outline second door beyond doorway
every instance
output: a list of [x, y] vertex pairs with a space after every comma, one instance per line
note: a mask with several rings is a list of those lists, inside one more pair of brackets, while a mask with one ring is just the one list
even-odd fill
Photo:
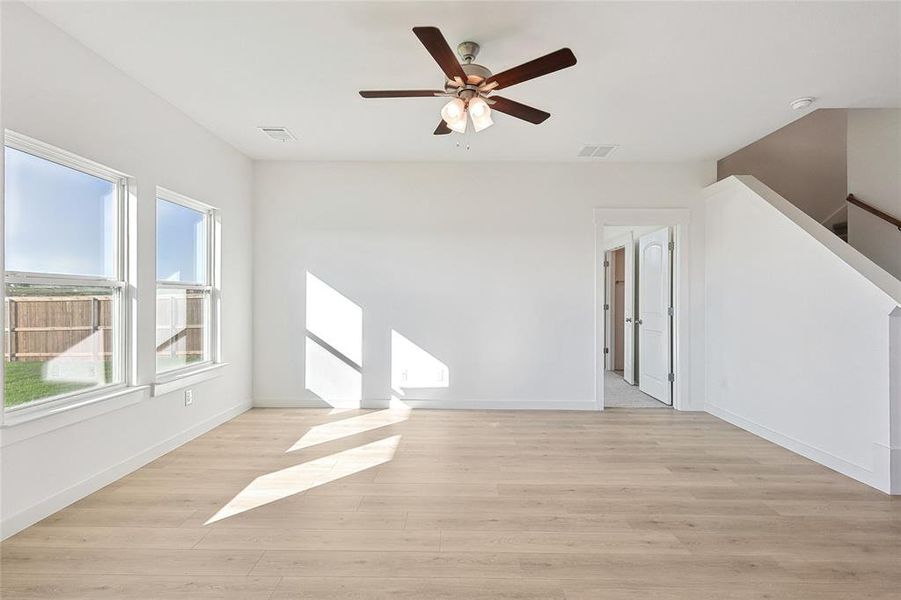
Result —
[[671, 364], [671, 323], [672, 291], [670, 229], [664, 228], [638, 237], [638, 310], [637, 321], [639, 356], [639, 390], [668, 405], [672, 405]]

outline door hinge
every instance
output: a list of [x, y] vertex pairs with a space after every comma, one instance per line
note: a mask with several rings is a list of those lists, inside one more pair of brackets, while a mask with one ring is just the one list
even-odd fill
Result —
[[604, 268], [605, 267], [609, 267], [610, 266], [610, 262], [607, 260], [606, 259], [603, 263]]
[[671, 252], [673, 251], [675, 247], [675, 243], [672, 241], [671, 240], [668, 244], [668, 248]]
[[669, 373], [668, 376], [668, 381], [670, 382], [674, 382], [675, 378], [674, 373]]
[[604, 304], [604, 309], [605, 311], [609, 310], [609, 304]]
[[674, 316], [674, 307], [669, 307], [668, 310], [668, 315], [670, 316]]

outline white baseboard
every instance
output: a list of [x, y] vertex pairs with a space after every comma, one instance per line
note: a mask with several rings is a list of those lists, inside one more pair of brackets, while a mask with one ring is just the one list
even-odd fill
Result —
[[828, 452], [749, 420], [730, 411], [707, 403], [706, 408], [707, 412], [738, 427], [840, 473], [886, 493], [890, 493], [888, 466], [889, 462], [882, 451], [885, 447], [875, 443], [873, 445], [875, 470], [845, 460]]
[[578, 411], [598, 411], [598, 406], [594, 400], [576, 401], [488, 400], [453, 400], [415, 399], [401, 398], [401, 402], [413, 409], [451, 409], [474, 410], [555, 410]]
[[[414, 409], [450, 409], [473, 410], [561, 410], [584, 411], [597, 411], [598, 407], [595, 400], [570, 401], [498, 400], [461, 400], [400, 398], [401, 402]], [[296, 398], [298, 399], [256, 399], [253, 404], [255, 408], [332, 408], [330, 405], [319, 399], [314, 399]], [[365, 399], [361, 401], [361, 408], [374, 409], [382, 409], [388, 407], [390, 399]]]
[[252, 408], [251, 404], [247, 402], [222, 412], [109, 468], [89, 477], [25, 510], [4, 519], [0, 524], [0, 539], [5, 539], [119, 479], [178, 447]]

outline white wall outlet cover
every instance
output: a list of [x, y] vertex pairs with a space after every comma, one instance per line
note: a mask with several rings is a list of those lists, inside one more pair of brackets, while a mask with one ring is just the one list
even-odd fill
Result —
[[184, 398], [185, 406], [189, 406], [189, 405], [193, 404], [193, 390], [191, 389], [187, 389], [184, 393]]

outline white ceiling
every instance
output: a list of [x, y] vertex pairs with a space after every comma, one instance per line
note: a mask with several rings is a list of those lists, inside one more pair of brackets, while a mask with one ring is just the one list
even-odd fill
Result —
[[[262, 159], [339, 160], [468, 160], [595, 161], [575, 157], [585, 143], [619, 144], [610, 161], [674, 161], [719, 158], [804, 114], [787, 108], [793, 98], [810, 95], [820, 99], [813, 107], [901, 107], [901, 47], [901, 3], [801, 3], [389, 2], [90, 2], [31, 2], [33, 8], [251, 158]], [[410, 30], [417, 25], [438, 25], [452, 45], [469, 38], [483, 45], [478, 62], [497, 72], [559, 48], [570, 46], [579, 60], [575, 67], [504, 90], [505, 96], [553, 113], [549, 121], [537, 126], [498, 114], [493, 128], [468, 136], [470, 150], [456, 146], [461, 136], [432, 136], [443, 100], [439, 98], [363, 100], [358, 89], [436, 88], [444, 82], [440, 71]], [[287, 144], [271, 141], [255, 128], [260, 125], [286, 125], [300, 138]]]

